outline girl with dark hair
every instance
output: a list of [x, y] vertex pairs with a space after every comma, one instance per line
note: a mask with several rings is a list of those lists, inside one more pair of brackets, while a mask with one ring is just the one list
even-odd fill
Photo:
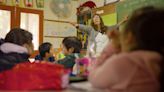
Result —
[[95, 44], [94, 50], [96, 51], [96, 55], [99, 55], [105, 46], [108, 42], [108, 37], [106, 36], [106, 32], [108, 28], [109, 27], [105, 26], [103, 21], [100, 15], [96, 14], [92, 16], [91, 22], [90, 26], [88, 26], [81, 24], [71, 23], [71, 24], [80, 30], [86, 32], [88, 35], [88, 44], [87, 51], [88, 51], [90, 47], [94, 44]]
[[96, 62], [96, 64], [92, 65], [90, 69], [90, 71], [89, 80], [94, 87], [96, 87], [104, 89], [110, 92], [164, 92], [163, 87], [164, 83], [163, 81], [164, 75], [163, 77], [164, 65], [163, 59], [164, 55], [164, 42], [163, 44], [164, 38], [164, 10], [151, 7], [146, 7], [137, 10], [133, 13], [129, 20], [124, 24], [123, 30], [120, 30], [119, 36], [120, 42], [121, 51], [119, 54], [107, 57], [102, 61], [104, 62]]
[[15, 29], [11, 29], [9, 33], [6, 36], [4, 40], [5, 41], [4, 43], [0, 45], [0, 71], [1, 71], [12, 68], [12, 67], [18, 63], [24, 62], [28, 62], [29, 60], [28, 61], [29, 56], [33, 53], [33, 47], [32, 38], [32, 34], [29, 32], [25, 30], [18, 28], [13, 28]]

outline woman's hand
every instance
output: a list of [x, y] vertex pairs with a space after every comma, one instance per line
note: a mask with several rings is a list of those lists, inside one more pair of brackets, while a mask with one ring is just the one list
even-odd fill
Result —
[[77, 27], [79, 26], [80, 25], [75, 22], [69, 22], [70, 24], [76, 27]]

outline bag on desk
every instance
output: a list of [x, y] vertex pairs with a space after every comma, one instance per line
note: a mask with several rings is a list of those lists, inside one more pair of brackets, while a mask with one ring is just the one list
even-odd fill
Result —
[[69, 81], [68, 76], [69, 76], [67, 72], [66, 71], [63, 66], [55, 64], [45, 63], [20, 63], [22, 64], [17, 64], [13, 69], [5, 71], [1, 73], [0, 74], [0, 90], [59, 90], [67, 87]]
[[75, 75], [80, 76], [87, 77], [89, 73], [88, 69], [89, 63], [89, 58], [83, 57], [85, 58], [82, 58], [76, 59], [76, 63], [73, 68], [73, 72], [71, 72]]

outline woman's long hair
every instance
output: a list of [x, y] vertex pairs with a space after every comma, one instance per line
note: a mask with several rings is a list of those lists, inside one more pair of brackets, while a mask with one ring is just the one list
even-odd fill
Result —
[[100, 29], [101, 33], [105, 34], [103, 33], [106, 33], [107, 29], [107, 26], [105, 26], [103, 21], [100, 15], [98, 14], [96, 14], [92, 16], [91, 22], [91, 26], [97, 31], [99, 31], [98, 28], [98, 26], [94, 24], [93, 18], [96, 16], [99, 16], [100, 20], [100, 27], [101, 31]]

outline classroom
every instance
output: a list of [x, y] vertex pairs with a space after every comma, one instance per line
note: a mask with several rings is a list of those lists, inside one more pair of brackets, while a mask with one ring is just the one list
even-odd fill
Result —
[[164, 0], [0, 0], [0, 91], [4, 92], [10, 91], [53, 92], [164, 92], [164, 17]]

